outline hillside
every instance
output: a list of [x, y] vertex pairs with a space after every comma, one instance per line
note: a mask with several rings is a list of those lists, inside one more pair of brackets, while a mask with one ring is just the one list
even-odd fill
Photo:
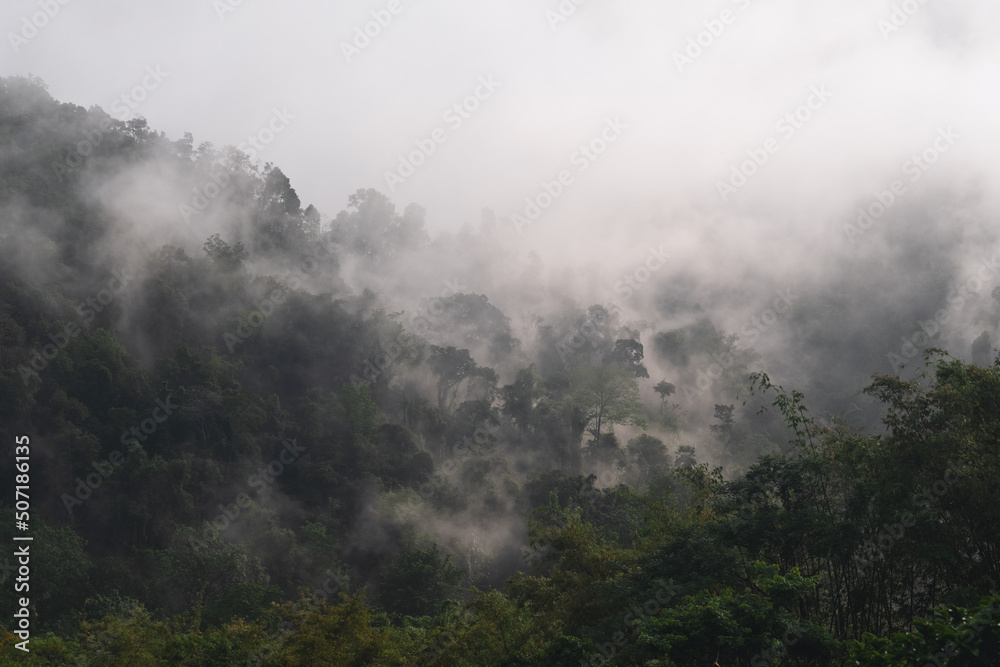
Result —
[[[431, 235], [419, 203], [398, 211], [386, 193], [360, 188], [335, 216], [303, 202], [280, 167], [233, 148], [167, 137], [139, 118], [125, 121], [52, 98], [40, 79], [0, 78], [0, 427], [4, 444], [0, 478], [30, 485], [30, 589], [16, 589], [15, 551], [3, 554], [0, 664], [47, 665], [711, 665], [922, 665], [944, 652], [948, 665], [989, 665], [1000, 655], [1000, 503], [1000, 371], [986, 326], [1000, 309], [1000, 292], [983, 279], [977, 288], [937, 296], [975, 299], [977, 316], [947, 345], [932, 319], [900, 345], [898, 331], [927, 307], [866, 305], [883, 313], [858, 334], [854, 299], [872, 292], [871, 275], [896, 275], [897, 268], [872, 266], [870, 275], [788, 287], [764, 285], [750, 325], [727, 332], [711, 285], [662, 269], [645, 295], [653, 305], [579, 299], [514, 247], [488, 210], [479, 225]], [[903, 278], [895, 294], [917, 294], [952, 268], [928, 251], [927, 273]], [[0, 504], [0, 537], [10, 546], [22, 518], [11, 493]], [[30, 599], [30, 654], [16, 648], [21, 594]], [[795, 345], [761, 347], [771, 327], [788, 327]], [[668, 253], [653, 246], [650, 256], [666, 266]]]

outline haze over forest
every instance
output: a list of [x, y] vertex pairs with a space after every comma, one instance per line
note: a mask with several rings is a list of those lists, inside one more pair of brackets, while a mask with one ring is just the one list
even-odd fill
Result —
[[[1000, 216], [996, 71], [1000, 9], [989, 2], [847, 2], [831, 7], [748, 0], [702, 4], [515, 1], [493, 6], [399, 0], [350, 6], [188, 0], [160, 6], [17, 0], [0, 9], [7, 45], [0, 69], [0, 386], [5, 480], [17, 477], [20, 438], [29, 437], [33, 566], [28, 604], [3, 568], [4, 659], [14, 664], [647, 665], [920, 665], [943, 650], [953, 666], [1000, 653], [995, 612], [1000, 554], [995, 487], [1000, 478]], [[5, 496], [0, 534], [14, 543], [16, 500]], [[29, 608], [30, 628], [8, 620]]]

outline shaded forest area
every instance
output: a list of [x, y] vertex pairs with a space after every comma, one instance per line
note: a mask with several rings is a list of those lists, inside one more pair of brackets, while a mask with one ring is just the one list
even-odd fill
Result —
[[[14, 438], [30, 435], [32, 516], [31, 653], [14, 650], [15, 569], [4, 560], [0, 664], [49, 665], [675, 665], [995, 665], [1000, 651], [1000, 360], [969, 363], [931, 347], [922, 377], [875, 374], [864, 391], [882, 425], [873, 429], [810, 416], [809, 397], [772, 383], [752, 349], [743, 349], [707, 319], [645, 337], [610, 304], [568, 305], [532, 323], [530, 340], [487, 295], [454, 291], [402, 309], [388, 296], [347, 283], [343, 271], [398, 274], [415, 251], [449, 253], [490, 244], [491, 228], [429, 238], [423, 209], [411, 204], [400, 214], [380, 192], [360, 189], [330, 221], [302, 202], [278, 166], [252, 162], [238, 150], [169, 140], [139, 119], [126, 121], [51, 99], [41, 81], [10, 77], [0, 81], [0, 413], [4, 445], [0, 476], [14, 479]], [[652, 377], [644, 337], [659, 367], [724, 356], [706, 412], [678, 403], [695, 376]], [[15, 511], [9, 493], [3, 500], [0, 539], [11, 545]], [[142, 193], [128, 207], [108, 204], [121, 189]], [[151, 226], [166, 209], [177, 227]]]

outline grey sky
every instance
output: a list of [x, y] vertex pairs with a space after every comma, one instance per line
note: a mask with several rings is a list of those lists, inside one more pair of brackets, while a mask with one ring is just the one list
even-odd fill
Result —
[[[485, 206], [506, 222], [563, 169], [572, 170], [573, 182], [525, 233], [540, 243], [565, 243], [568, 251], [593, 238], [575, 233], [581, 225], [614, 239], [616, 218], [743, 220], [754, 233], [791, 226], [840, 244], [852, 211], [899, 175], [906, 158], [931, 146], [939, 130], [951, 126], [960, 138], [914, 188], [981, 184], [988, 199], [995, 198], [996, 165], [1000, 7], [992, 2], [871, 2], [803, 3], [790, 0], [747, 0], [700, 3], [588, 0], [558, 24], [547, 13], [575, 5], [569, 1], [474, 3], [451, 0], [399, 0], [393, 16], [387, 2], [292, 2], [185, 0], [162, 2], [7, 0], [0, 11], [4, 37], [1, 73], [40, 75], [58, 100], [106, 108], [142, 83], [148, 67], [166, 74], [134, 111], [174, 139], [189, 130], [197, 143], [238, 144], [267, 126], [275, 108], [295, 118], [259, 155], [284, 169], [303, 199], [330, 216], [345, 206], [348, 193], [370, 186], [390, 194], [400, 209], [413, 200], [427, 207], [431, 230], [456, 229], [464, 220], [477, 225]], [[716, 184], [771, 137], [779, 147], [739, 191], [722, 201]], [[392, 193], [384, 176], [439, 127], [447, 139]], [[571, 157], [616, 116], [629, 126], [586, 171], [579, 172]], [[500, 83], [457, 128], [445, 120], [446, 111], [476, 91], [481, 76]], [[804, 104], [819, 86], [831, 94], [790, 137], [775, 128], [782, 117]], [[381, 11], [392, 20], [348, 63], [341, 47]], [[30, 40], [12, 40], [46, 4], [59, 10]], [[896, 5], [916, 10], [895, 31], [885, 30]], [[677, 59], [701, 33], [704, 53], [679, 66]]]

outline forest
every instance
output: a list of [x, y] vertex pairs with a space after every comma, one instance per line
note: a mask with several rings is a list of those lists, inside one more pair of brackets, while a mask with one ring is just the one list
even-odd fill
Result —
[[[1000, 365], [985, 327], [943, 341], [927, 309], [856, 320], [848, 295], [873, 289], [846, 269], [839, 285], [760, 285], [757, 317], [739, 332], [716, 316], [711, 289], [669, 269], [671, 258], [654, 244], [645, 273], [635, 270], [624, 299], [583, 301], [544, 279], [539, 258], [511, 252], [510, 233], [491, 211], [455, 232], [428, 233], [426, 209], [413, 202], [401, 210], [379, 189], [359, 188], [335, 216], [302, 202], [281, 167], [192, 137], [171, 140], [140, 117], [127, 120], [53, 99], [39, 78], [0, 78], [0, 428], [2, 435], [0, 665], [473, 666], [984, 666], [1000, 664]], [[30, 591], [14, 593], [18, 577], [14, 483], [30, 479]], [[17, 650], [19, 597], [30, 597], [30, 651]], [[958, 293], [1000, 319], [999, 287], [990, 296]], [[774, 333], [788, 328], [797, 342], [775, 352]], [[16, 447], [30, 442], [30, 468], [17, 468]]]

